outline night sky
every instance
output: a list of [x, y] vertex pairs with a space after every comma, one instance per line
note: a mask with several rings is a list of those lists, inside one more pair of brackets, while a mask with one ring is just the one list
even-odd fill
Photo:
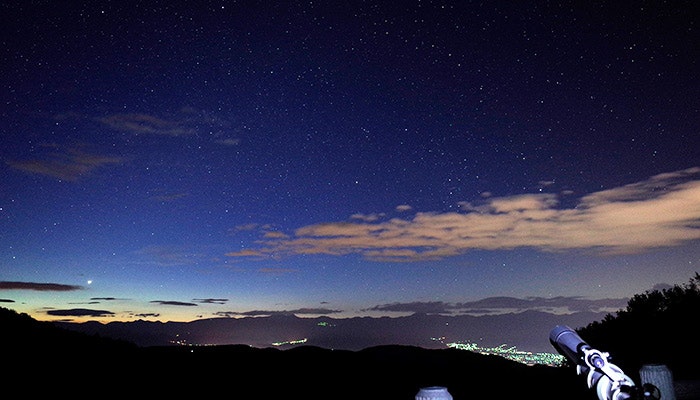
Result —
[[231, 317], [293, 313], [299, 316], [400, 316], [412, 313], [479, 314], [534, 309], [561, 312], [620, 308], [632, 295], [688, 282], [700, 268], [700, 36], [696, 1], [84, 1], [11, 1], [0, 4], [1, 59], [0, 94], [0, 305], [45, 320], [120, 320], [183, 321], [221, 316]]

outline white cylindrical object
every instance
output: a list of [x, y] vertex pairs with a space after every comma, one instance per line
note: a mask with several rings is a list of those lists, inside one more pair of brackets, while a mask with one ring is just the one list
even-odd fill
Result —
[[427, 387], [421, 388], [415, 397], [415, 400], [453, 400], [453, 398], [449, 392], [446, 387], [438, 386], [431, 386]]
[[656, 364], [645, 364], [639, 371], [642, 384], [649, 383], [655, 386], [659, 389], [661, 395], [661, 399], [666, 400], [676, 400], [675, 391], [672, 374], [666, 365]]

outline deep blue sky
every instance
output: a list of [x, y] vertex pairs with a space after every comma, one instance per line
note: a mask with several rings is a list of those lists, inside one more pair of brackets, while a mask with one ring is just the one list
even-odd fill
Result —
[[240, 1], [95, 1], [85, 2], [20, 1], [0, 3], [1, 79], [0, 299], [4, 305], [40, 319], [169, 320], [292, 312], [302, 315], [356, 316], [403, 315], [412, 312], [499, 312], [535, 308], [558, 312], [622, 307], [633, 294], [687, 282], [700, 268], [700, 87], [697, 73], [700, 39], [694, 2], [347, 1]]

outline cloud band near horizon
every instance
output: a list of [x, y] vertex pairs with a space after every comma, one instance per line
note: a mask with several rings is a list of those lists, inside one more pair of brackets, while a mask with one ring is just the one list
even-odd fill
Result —
[[361, 220], [321, 223], [298, 228], [293, 235], [285, 235], [280, 232], [265, 232], [258, 248], [248, 248], [226, 254], [232, 257], [266, 258], [305, 254], [345, 255], [358, 254], [373, 261], [408, 261], [431, 260], [454, 256], [473, 250], [506, 250], [520, 248], [532, 248], [548, 252], [555, 252], [576, 249], [591, 249], [603, 254], [622, 254], [639, 253], [653, 248], [677, 246], [700, 238], [700, 166], [683, 170], [656, 175], [644, 181], [584, 195], [573, 208], [558, 208], [561, 195], [540, 193], [485, 199], [483, 204], [460, 203], [461, 212], [419, 212], [411, 219], [394, 218], [383, 222]]

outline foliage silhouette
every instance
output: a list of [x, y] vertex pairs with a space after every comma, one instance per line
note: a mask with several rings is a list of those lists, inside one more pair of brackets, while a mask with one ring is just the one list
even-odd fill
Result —
[[644, 364], [663, 364], [668, 366], [676, 379], [700, 379], [700, 347], [698, 343], [700, 336], [700, 326], [697, 321], [700, 314], [700, 274], [696, 273], [687, 283], [660, 290], [652, 290], [634, 296], [630, 299], [626, 308], [618, 311], [616, 315], [608, 314], [600, 321], [593, 322], [577, 330], [580, 336], [594, 348], [610, 353], [612, 360], [634, 379], [638, 379], [638, 371]]

